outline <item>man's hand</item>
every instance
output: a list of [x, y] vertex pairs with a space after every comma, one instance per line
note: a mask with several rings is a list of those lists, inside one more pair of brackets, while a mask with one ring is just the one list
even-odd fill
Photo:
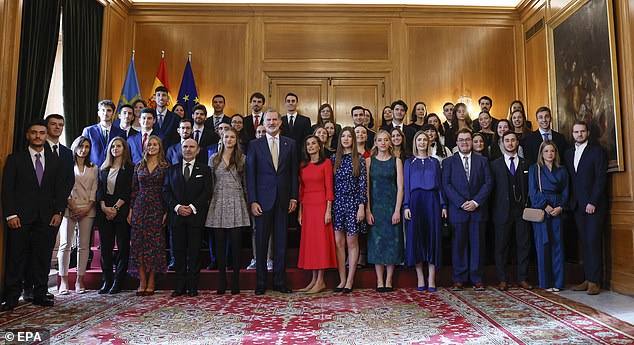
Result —
[[181, 205], [178, 209], [177, 214], [180, 216], [185, 216], [183, 217], [190, 216], [193, 212], [193, 210], [188, 206]]
[[252, 202], [254, 203], [251, 203], [251, 213], [255, 216], [261, 216], [262, 214], [262, 209], [260, 205], [256, 202]]
[[289, 205], [288, 212], [289, 214], [295, 211], [297, 207], [297, 201], [295, 200], [290, 200]]
[[478, 208], [473, 200], [468, 200], [470, 201], [466, 201], [462, 206], [462, 207], [465, 211], [472, 212], [476, 210]]
[[57, 227], [61, 224], [62, 216], [58, 214], [55, 214], [51, 219], [49, 226], [53, 227]]
[[21, 223], [19, 217], [15, 217], [7, 221], [9, 229], [16, 229], [21, 228]]
[[587, 214], [594, 214], [596, 211], [596, 206], [593, 206], [595, 205], [588, 203], [585, 209], [585, 210]]

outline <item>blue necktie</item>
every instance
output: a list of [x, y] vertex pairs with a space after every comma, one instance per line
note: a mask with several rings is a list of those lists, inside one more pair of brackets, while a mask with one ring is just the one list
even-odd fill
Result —
[[515, 165], [514, 160], [515, 157], [509, 157], [510, 161], [511, 161], [510, 166], [510, 171], [511, 175], [515, 176], [516, 169]]

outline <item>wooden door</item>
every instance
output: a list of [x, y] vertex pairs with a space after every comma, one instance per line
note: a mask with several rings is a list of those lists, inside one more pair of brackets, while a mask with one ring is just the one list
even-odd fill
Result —
[[385, 105], [384, 96], [384, 83], [383, 78], [373, 78], [371, 79], [332, 79], [329, 91], [329, 99], [333, 107], [337, 123], [344, 127], [353, 125], [351, 114], [352, 107], [359, 105], [370, 110], [374, 119], [374, 130], [380, 127], [381, 115], [380, 113]]
[[286, 94], [290, 92], [295, 93], [299, 99], [298, 113], [309, 116], [313, 125], [317, 120], [319, 106], [324, 103], [328, 103], [332, 105], [337, 123], [343, 126], [352, 126], [351, 109], [354, 105], [359, 105], [370, 110], [374, 118], [374, 129], [380, 128], [381, 112], [385, 104], [385, 90], [383, 78], [325, 78], [270, 78], [270, 97], [269, 106], [278, 110], [283, 116], [286, 112], [285, 101]]
[[307, 116], [311, 119], [311, 123], [316, 123], [317, 119], [317, 113], [320, 105], [328, 101], [328, 80], [325, 78], [319, 78], [303, 79], [300, 78], [296, 79], [271, 79], [270, 86], [270, 106], [276, 109], [283, 117], [286, 113], [285, 98], [288, 93], [295, 93], [298, 97], [298, 113]]

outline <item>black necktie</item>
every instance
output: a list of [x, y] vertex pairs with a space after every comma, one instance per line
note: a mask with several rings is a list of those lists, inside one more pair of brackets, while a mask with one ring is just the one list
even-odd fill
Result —
[[199, 142], [200, 140], [200, 130], [196, 130], [195, 133], [195, 138], [194, 138], [196, 142]]
[[289, 127], [292, 132], [294, 125], [294, 116], [290, 116]]
[[58, 149], [58, 145], [53, 145], [53, 153], [58, 156], [59, 156]]
[[184, 175], [185, 181], [188, 181], [191, 175], [190, 164], [191, 163], [187, 163], [185, 164]]

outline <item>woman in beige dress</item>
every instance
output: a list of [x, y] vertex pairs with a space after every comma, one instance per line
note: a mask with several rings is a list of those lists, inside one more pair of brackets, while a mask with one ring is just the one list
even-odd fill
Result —
[[241, 249], [241, 229], [250, 225], [250, 220], [246, 200], [245, 157], [242, 153], [238, 144], [239, 136], [238, 132], [233, 128], [229, 128], [224, 131], [219, 151], [210, 158], [209, 165], [212, 171], [213, 189], [212, 197], [206, 220], [206, 227], [211, 228], [214, 233], [216, 245], [216, 258], [220, 273], [220, 280], [217, 293], [224, 294], [226, 289], [226, 250], [225, 245], [228, 234], [232, 256], [233, 268], [231, 294], [239, 294], [240, 253]]

